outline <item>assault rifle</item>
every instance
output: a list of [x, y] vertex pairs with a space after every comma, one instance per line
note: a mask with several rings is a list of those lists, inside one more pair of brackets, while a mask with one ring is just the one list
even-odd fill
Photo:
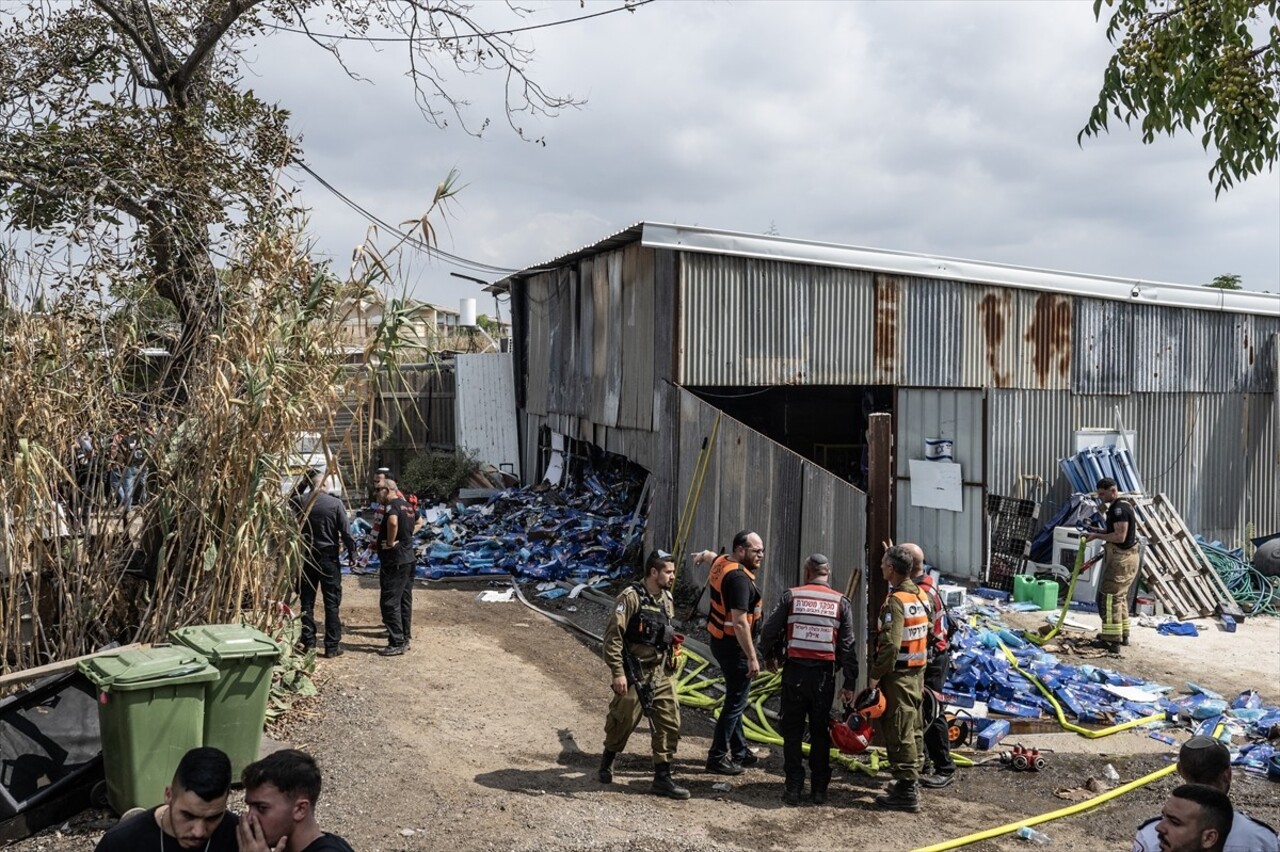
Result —
[[624, 671], [628, 684], [636, 688], [644, 716], [651, 717], [653, 700], [653, 688], [651, 684], [645, 681], [642, 675], [642, 668], [637, 657], [624, 645], [622, 655]]

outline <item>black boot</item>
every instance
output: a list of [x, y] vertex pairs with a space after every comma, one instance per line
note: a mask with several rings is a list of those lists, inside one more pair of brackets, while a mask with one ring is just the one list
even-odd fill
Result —
[[888, 788], [887, 795], [877, 796], [874, 802], [877, 808], [915, 813], [919, 812], [919, 805], [918, 786], [916, 781], [906, 780], [897, 780]]
[[654, 794], [666, 796], [670, 798], [683, 800], [691, 797], [690, 791], [676, 784], [671, 776], [671, 763], [656, 763], [655, 768], [655, 774], [651, 789]]
[[814, 805], [825, 805], [827, 801], [827, 791], [829, 779], [813, 779], [811, 782], [811, 792], [810, 796], [811, 800]]
[[787, 783], [784, 788], [782, 799], [785, 805], [793, 807], [800, 805], [802, 792], [802, 786], [797, 786]]
[[603, 753], [598, 771], [598, 780], [603, 784], [607, 784], [612, 783], [613, 777], [612, 767], [618, 752], [616, 752], [605, 749]]

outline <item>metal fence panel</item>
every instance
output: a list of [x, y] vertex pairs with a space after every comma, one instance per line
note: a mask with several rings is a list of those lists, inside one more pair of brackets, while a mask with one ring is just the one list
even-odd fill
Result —
[[474, 453], [479, 460], [520, 475], [520, 463], [516, 422], [512, 356], [508, 353], [457, 355], [455, 360], [457, 381], [455, 410], [456, 442], [459, 449]]

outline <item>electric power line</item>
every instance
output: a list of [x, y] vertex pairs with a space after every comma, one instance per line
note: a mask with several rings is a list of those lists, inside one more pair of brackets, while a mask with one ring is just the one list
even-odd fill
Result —
[[574, 23], [624, 11], [633, 12], [636, 8], [654, 2], [654, 0], [629, 0], [624, 5], [603, 11], [559, 20], [510, 29], [466, 34], [441, 36], [364, 36], [345, 34], [325, 34], [272, 23], [265, 24], [270, 28], [284, 32], [305, 35], [312, 38], [377, 43], [449, 42], [472, 38], [510, 35]]
[[461, 257], [442, 250], [376, 216], [323, 178], [305, 163], [295, 161], [296, 165], [317, 181], [321, 185], [345, 204], [371, 222], [404, 239], [406, 243], [431, 256], [458, 267], [477, 272], [498, 275], [508, 275], [521, 270], [493, 265]]

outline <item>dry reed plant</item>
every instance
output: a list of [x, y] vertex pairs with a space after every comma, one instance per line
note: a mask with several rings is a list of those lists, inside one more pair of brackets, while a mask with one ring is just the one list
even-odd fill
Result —
[[[354, 481], [359, 482], [380, 429], [371, 419], [374, 388], [396, 380], [402, 333], [396, 313], [390, 310], [361, 356], [343, 352], [340, 329], [346, 310], [392, 279], [394, 265], [370, 246], [364, 264], [345, 282], [311, 265], [296, 229], [260, 234], [220, 274], [226, 311], [221, 327], [208, 333], [187, 373], [185, 395], [168, 391], [138, 352], [155, 330], [142, 327], [134, 302], [110, 310], [79, 291], [50, 294], [42, 311], [19, 308], [13, 278], [0, 269], [3, 362], [0, 366], [0, 664], [6, 672], [87, 653], [110, 641], [160, 641], [176, 626], [239, 620], [270, 627], [301, 563], [296, 515], [283, 495], [289, 454], [300, 431], [333, 434], [335, 413], [347, 408], [351, 422], [339, 439], [344, 456], [355, 460]], [[105, 491], [108, 435], [142, 433], [148, 500], [125, 514]], [[77, 463], [76, 442], [87, 432], [96, 440], [97, 457], [88, 465]]]

